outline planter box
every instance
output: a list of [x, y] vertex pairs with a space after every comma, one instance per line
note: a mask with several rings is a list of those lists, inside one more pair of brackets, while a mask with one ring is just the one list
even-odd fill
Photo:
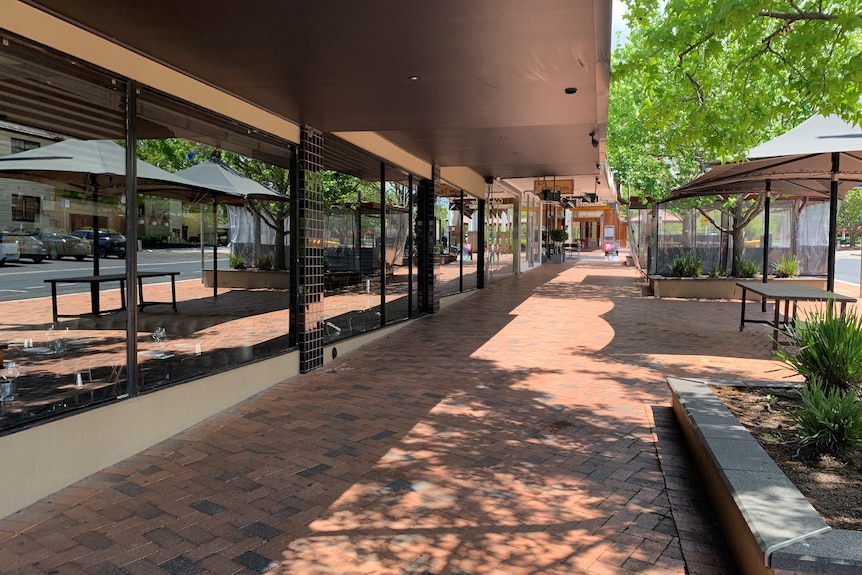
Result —
[[[216, 287], [254, 289], [266, 288], [273, 289], [290, 289], [290, 276], [288, 271], [257, 270], [251, 269], [242, 270], [228, 269], [219, 269], [217, 276], [218, 283]], [[204, 285], [208, 287], [213, 287], [213, 269], [208, 269], [202, 270]]]
[[[742, 290], [735, 284], [740, 281], [760, 281], [756, 278], [745, 279], [741, 278], [712, 278], [708, 277], [690, 278], [659, 276], [649, 276], [650, 289], [655, 297], [722, 299], [733, 299], [740, 300], [742, 296]], [[769, 278], [768, 283], [781, 282], [789, 282], [812, 286], [824, 290], [826, 286], [826, 279], [815, 277], [798, 277], [796, 278]], [[750, 293], [746, 296], [749, 301], [759, 301], [760, 297]]]

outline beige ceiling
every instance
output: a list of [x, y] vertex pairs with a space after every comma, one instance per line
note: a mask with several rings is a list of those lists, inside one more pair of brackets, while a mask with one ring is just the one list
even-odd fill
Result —
[[[334, 0], [215, 2], [163, 0], [118, 3], [114, 0], [42, 0], [27, 2], [299, 124], [307, 124], [326, 132], [376, 132], [423, 160], [443, 166], [468, 166], [484, 177], [533, 177], [597, 173], [596, 164], [604, 162], [602, 145], [593, 147], [590, 134], [603, 141], [607, 117], [611, 13], [611, 0]], [[565, 88], [577, 88], [576, 94], [565, 94]]]

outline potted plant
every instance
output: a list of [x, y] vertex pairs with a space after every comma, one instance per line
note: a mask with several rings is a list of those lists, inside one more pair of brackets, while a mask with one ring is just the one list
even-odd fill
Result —
[[554, 229], [550, 231], [550, 239], [554, 242], [555, 250], [552, 256], [552, 262], [557, 263], [562, 263], [564, 256], [563, 245], [567, 240], [569, 236], [568, 232], [564, 229]]

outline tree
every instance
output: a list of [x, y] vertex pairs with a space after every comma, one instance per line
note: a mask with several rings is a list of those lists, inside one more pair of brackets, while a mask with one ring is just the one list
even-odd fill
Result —
[[843, 202], [839, 206], [838, 218], [837, 223], [840, 228], [847, 228], [849, 233], [851, 247], [855, 245], [857, 237], [859, 234], [860, 218], [862, 218], [862, 188], [857, 187], [848, 191]]
[[[672, 189], [700, 175], [705, 167], [703, 158], [711, 158], [726, 152], [728, 140], [717, 135], [714, 128], [694, 132], [695, 126], [686, 126], [684, 130], [692, 130], [688, 138], [681, 138], [679, 123], [659, 123], [649, 126], [643, 121], [644, 107], [659, 87], [655, 84], [645, 83], [644, 77], [629, 73], [615, 75], [612, 80], [609, 104], [610, 112], [608, 131], [608, 160], [615, 170], [617, 179], [630, 195], [636, 195], [647, 203], [663, 200]], [[738, 265], [742, 254], [744, 229], [762, 209], [763, 203], [761, 199], [733, 197], [722, 201], [714, 197], [688, 199], [675, 205], [680, 210], [697, 209], [720, 231], [729, 234], [733, 240], [733, 255], [731, 259], [731, 275], [739, 275]], [[631, 49], [625, 47], [614, 52], [614, 68], [622, 67]], [[726, 225], [714, 220], [705, 208], [716, 208], [728, 216]], [[706, 134], [698, 138], [697, 133]]]
[[[858, 0], [811, 2], [751, 0], [716, 2], [709, 0], [627, 0], [630, 34], [627, 43], [613, 52], [608, 135], [608, 159], [628, 193], [661, 201], [674, 187], [700, 174], [704, 162], [741, 160], [747, 150], [789, 129], [814, 113], [837, 114], [850, 121], [862, 121], [862, 23]], [[731, 215], [731, 229], [715, 226], [741, 240], [743, 228], [760, 210], [759, 200], [736, 198], [720, 206]], [[702, 208], [717, 198], [691, 199], [688, 207]]]
[[[201, 160], [214, 157], [243, 175], [290, 198], [290, 174], [287, 168], [248, 158], [232, 152], [223, 151], [211, 146], [181, 139], [138, 141], [138, 157], [166, 170], [174, 172], [188, 167]], [[289, 217], [289, 201], [270, 201], [255, 199], [248, 199], [245, 206], [261, 221], [275, 233], [274, 248], [273, 269], [282, 270], [286, 268], [285, 238], [288, 232], [287, 225]]]
[[648, 91], [639, 114], [647, 129], [673, 124], [678, 131], [667, 134], [669, 147], [691, 144], [692, 139], [717, 152], [711, 159], [739, 158], [744, 151], [814, 113], [837, 114], [854, 123], [862, 122], [862, 16], [858, 0], [807, 1], [743, 0], [716, 2], [709, 0], [628, 0], [627, 22], [632, 29], [621, 74], [637, 74]]

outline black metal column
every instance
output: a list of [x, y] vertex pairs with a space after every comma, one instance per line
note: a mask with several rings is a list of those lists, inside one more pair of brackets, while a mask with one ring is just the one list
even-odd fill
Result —
[[827, 291], [834, 291], [837, 241], [837, 224], [838, 202], [839, 164], [840, 153], [833, 152], [831, 157], [832, 163], [830, 189], [829, 220], [828, 264], [827, 271]]
[[301, 130], [300, 145], [298, 155], [298, 184], [295, 200], [298, 211], [298, 241], [297, 248], [298, 286], [297, 290], [298, 324], [297, 340], [300, 353], [300, 371], [304, 374], [323, 365], [323, 325], [324, 319], [323, 296], [323, 229], [324, 223], [323, 200], [323, 166], [324, 138], [321, 132], [305, 125]]
[[769, 268], [770, 231], [770, 222], [771, 200], [770, 194], [771, 190], [771, 180], [767, 179], [766, 182], [766, 195], [764, 205], [764, 228], [762, 244], [763, 244], [762, 267], [762, 283], [767, 283], [767, 279]]
[[485, 199], [478, 199], [478, 215], [477, 250], [473, 252], [477, 257], [477, 289], [482, 289], [486, 287], [486, 207], [487, 203]]
[[408, 318], [414, 318], [413, 296], [414, 292], [414, 261], [413, 252], [415, 244], [414, 225], [414, 191], [413, 174], [408, 174], [408, 212], [410, 220], [410, 224], [408, 227], [408, 239], [407, 243], [408, 249], [408, 293]]
[[380, 220], [380, 252], [379, 263], [381, 272], [380, 287], [380, 327], [386, 326], [386, 290], [387, 284], [386, 271], [386, 246], [387, 242], [386, 213], [386, 169], [385, 162], [380, 161], [380, 210], [379, 214]]
[[435, 313], [439, 310], [440, 296], [434, 275], [434, 252], [437, 224], [434, 210], [440, 173], [439, 166], [433, 165], [431, 179], [423, 179], [418, 186], [417, 195], [417, 205], [416, 238], [418, 261], [418, 276], [417, 280], [418, 312], [423, 313]]
[[289, 328], [288, 341], [291, 348], [298, 346], [298, 339], [297, 335], [300, 330], [299, 316], [300, 312], [300, 300], [298, 296], [300, 284], [299, 269], [299, 234], [300, 220], [299, 203], [297, 199], [299, 187], [299, 173], [296, 150], [291, 147], [290, 156], [290, 189], [289, 220], [289, 262], [288, 266], [290, 287], [289, 298]]
[[[126, 352], [127, 394], [134, 397], [139, 392], [137, 360], [137, 292], [135, 288], [137, 284], [137, 158], [136, 154], [137, 134], [137, 83], [131, 80], [126, 82], [125, 115], [126, 163], [125, 217], [126, 253], [125, 267], [126, 279]], [[94, 244], [98, 245], [98, 225], [94, 229]]]

